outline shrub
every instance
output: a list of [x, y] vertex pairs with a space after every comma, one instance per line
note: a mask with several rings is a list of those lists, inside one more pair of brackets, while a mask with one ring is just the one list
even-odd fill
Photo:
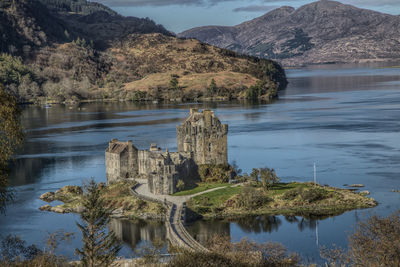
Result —
[[321, 256], [329, 260], [330, 266], [400, 266], [400, 211], [398, 211], [388, 217], [383, 217], [373, 216], [366, 221], [359, 222], [355, 232], [349, 236], [349, 246], [347, 251], [340, 248], [329, 249], [323, 248], [321, 251]]
[[237, 207], [244, 208], [259, 208], [271, 201], [271, 199], [264, 194], [265, 193], [261, 191], [256, 188], [249, 186], [244, 186], [242, 190], [238, 196], [237, 203]]
[[178, 191], [182, 191], [185, 187], [185, 182], [184, 184], [183, 180], [178, 180], [176, 187], [177, 187]]
[[231, 243], [229, 237], [218, 236], [214, 236], [208, 244], [209, 252], [190, 252], [186, 251], [176, 256], [169, 262], [168, 266], [217, 266], [221, 267], [236, 266], [253, 266], [257, 267], [266, 266], [284, 266], [298, 266], [300, 259], [297, 254], [289, 254], [283, 245], [275, 243], [268, 243], [260, 244], [244, 239], [237, 243]]
[[57, 231], [57, 232], [50, 234], [47, 240], [46, 248], [43, 250], [38, 249], [36, 245], [27, 245], [25, 241], [16, 236], [9, 235], [3, 239], [1, 241], [0, 267], [23, 267], [27, 266], [38, 267], [57, 267], [70, 266], [66, 257], [54, 255], [54, 253], [58, 246], [60, 241], [69, 241], [72, 234], [62, 231]]
[[328, 193], [326, 190], [319, 188], [313, 188], [315, 187], [305, 190], [301, 190], [300, 193], [302, 199], [310, 203], [320, 200], [322, 200], [328, 197]]
[[200, 177], [201, 181], [206, 182], [214, 182], [225, 183], [229, 181], [229, 179], [235, 175], [235, 171], [230, 165], [226, 164], [226, 165], [222, 164], [218, 165], [208, 164], [203, 164], [205, 165], [200, 165], [198, 170]]
[[284, 193], [282, 197], [283, 199], [288, 200], [292, 200], [296, 198], [300, 193], [300, 189], [302, 188], [295, 188], [290, 190], [289, 190]]

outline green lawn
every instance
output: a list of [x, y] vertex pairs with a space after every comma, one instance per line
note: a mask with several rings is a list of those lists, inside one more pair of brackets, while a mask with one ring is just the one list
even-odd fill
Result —
[[228, 186], [231, 184], [227, 183], [199, 183], [198, 186], [192, 189], [181, 191], [173, 194], [173, 196], [183, 196], [190, 195], [201, 192], [218, 187]]
[[231, 186], [218, 190], [210, 192], [197, 196], [190, 200], [191, 204], [198, 205], [203, 203], [204, 199], [208, 199], [206, 201], [208, 205], [213, 206], [217, 206], [217, 207], [224, 204], [228, 199], [234, 195], [238, 194], [241, 190], [241, 186], [234, 187]]
[[291, 183], [277, 183], [271, 186], [268, 193], [271, 195], [275, 195], [282, 194], [289, 190], [300, 187], [308, 187], [309, 185], [302, 183], [293, 182]]

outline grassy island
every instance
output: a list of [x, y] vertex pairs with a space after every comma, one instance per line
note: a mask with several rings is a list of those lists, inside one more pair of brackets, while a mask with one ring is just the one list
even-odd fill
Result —
[[[188, 211], [194, 214], [194, 218], [202, 217], [206, 219], [219, 218], [232, 218], [253, 215], [282, 215], [305, 216], [334, 216], [350, 210], [374, 207], [378, 204], [374, 199], [367, 197], [367, 191], [357, 192], [351, 189], [343, 189], [306, 182], [306, 183], [295, 182], [285, 183], [278, 182], [268, 183], [252, 180], [247, 178], [240, 183], [232, 184], [220, 181], [198, 183], [196, 187], [178, 192], [171, 196], [178, 198], [186, 197]], [[142, 200], [134, 196], [130, 190], [137, 182], [120, 182], [107, 186], [100, 182], [99, 187], [107, 204], [114, 209], [112, 217], [132, 219], [136, 218], [164, 220], [165, 208], [162, 204], [155, 202]], [[64, 203], [55, 206], [45, 205], [39, 209], [59, 213], [82, 212], [82, 188], [78, 186], [66, 186], [54, 192], [48, 192], [39, 197], [44, 201], [51, 202], [56, 200]]]
[[350, 190], [318, 185], [311, 183], [306, 183], [292, 182], [290, 183], [277, 183], [272, 185], [267, 189], [258, 183], [249, 183], [237, 185], [233, 185], [214, 191], [193, 197], [186, 205], [189, 209], [205, 218], [215, 218], [238, 217], [249, 215], [263, 215], [261, 214], [276, 215], [337, 215], [349, 210], [374, 207], [378, 204], [374, 199], [366, 197], [365, 194], [354, 192]]
[[[155, 219], [162, 220], [166, 209], [160, 204], [143, 200], [134, 197], [130, 192], [130, 188], [135, 185], [135, 182], [118, 182], [120, 183], [115, 183], [109, 186], [104, 185], [104, 183], [100, 183], [99, 186], [102, 195], [108, 205], [114, 209], [112, 217], [117, 218], [125, 218], [132, 219], [136, 218], [149, 219]], [[54, 192], [48, 192], [42, 195], [40, 199], [47, 202], [59, 201], [64, 203], [55, 206], [45, 205], [40, 208], [40, 210], [49, 211], [60, 213], [79, 213], [83, 210], [82, 203], [82, 188], [78, 186], [66, 186]]]

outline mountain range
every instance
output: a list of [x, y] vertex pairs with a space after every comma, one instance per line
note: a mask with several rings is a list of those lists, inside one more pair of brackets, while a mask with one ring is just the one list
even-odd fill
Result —
[[344, 63], [400, 60], [400, 16], [385, 14], [374, 11], [363, 9], [333, 1], [321, 0], [301, 7], [297, 9], [287, 6], [273, 10], [262, 16], [235, 26], [207, 26], [194, 28], [178, 34], [179, 37], [188, 38], [194, 38], [206, 43], [236, 51], [240, 53], [266, 58], [275, 59], [285, 66], [298, 66], [312, 64], [335, 63]]

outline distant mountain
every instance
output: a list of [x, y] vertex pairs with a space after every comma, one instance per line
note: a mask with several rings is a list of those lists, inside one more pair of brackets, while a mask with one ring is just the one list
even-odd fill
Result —
[[257, 18], [232, 27], [210, 26], [194, 28], [178, 34], [179, 37], [194, 38], [207, 43], [246, 54], [267, 58], [276, 59], [285, 66], [297, 66], [306, 64], [339, 63], [374, 61], [400, 60], [400, 16], [390, 15], [346, 5], [333, 1], [321, 0], [301, 7], [297, 9], [285, 6], [277, 9]]
[[121, 16], [104, 6], [83, 0], [0, 0], [0, 82], [22, 102], [30, 101], [53, 100], [59, 102], [92, 99], [135, 100], [170, 99], [192, 99], [221, 97], [226, 98], [258, 98], [269, 99], [277, 96], [277, 90], [284, 88], [287, 83], [284, 71], [278, 63], [269, 60], [246, 56], [241, 56], [234, 52], [202, 43], [196, 40], [184, 40], [177, 38], [163, 27], [148, 19]]

